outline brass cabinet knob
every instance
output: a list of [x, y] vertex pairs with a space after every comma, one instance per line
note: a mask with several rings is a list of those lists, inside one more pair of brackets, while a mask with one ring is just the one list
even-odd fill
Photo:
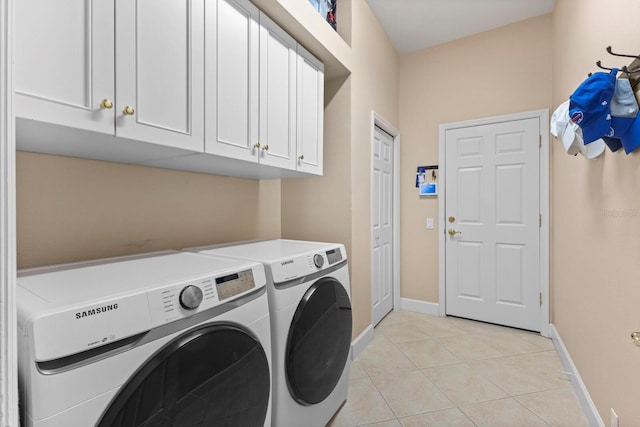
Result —
[[258, 142], [254, 144], [255, 149], [256, 148], [260, 148], [261, 144]]
[[135, 111], [132, 107], [128, 106], [125, 106], [123, 109], [123, 114], [126, 115], [132, 115], [136, 112]]
[[304, 160], [304, 155], [301, 155], [297, 158], [300, 160]]
[[107, 99], [103, 99], [100, 104], [101, 108], [106, 109], [110, 109], [114, 106], [113, 105], [112, 101]]
[[270, 150], [269, 149], [269, 146], [267, 145], [265, 145], [261, 148], [266, 151]]
[[453, 229], [449, 229], [448, 232], [449, 236], [454, 236], [456, 234], [462, 234], [462, 231], [458, 231]]

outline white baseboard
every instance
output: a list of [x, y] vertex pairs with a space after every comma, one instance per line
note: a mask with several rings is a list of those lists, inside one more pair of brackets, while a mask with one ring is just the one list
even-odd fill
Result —
[[369, 325], [361, 334], [352, 341], [351, 346], [351, 360], [354, 360], [367, 346], [373, 340], [374, 336], [374, 329], [372, 325]]
[[580, 402], [588, 422], [590, 426], [599, 426], [604, 427], [605, 425], [597, 410], [579, 373], [574, 363], [557, 330], [553, 324], [549, 325], [550, 336], [554, 344], [563, 366], [565, 370], [569, 373], [569, 377], [574, 390]]
[[428, 302], [405, 298], [400, 298], [400, 307], [401, 309], [435, 316], [439, 316], [439, 304], [437, 303]]

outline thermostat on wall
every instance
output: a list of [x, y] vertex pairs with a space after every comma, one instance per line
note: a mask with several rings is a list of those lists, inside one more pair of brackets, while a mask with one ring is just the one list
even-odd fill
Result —
[[437, 183], [433, 182], [429, 182], [431, 183], [421, 183], [419, 186], [419, 195], [422, 196], [436, 196], [437, 194]]

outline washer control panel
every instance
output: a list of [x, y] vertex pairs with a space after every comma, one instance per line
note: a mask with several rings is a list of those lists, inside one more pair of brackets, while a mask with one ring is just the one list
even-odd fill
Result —
[[256, 288], [256, 282], [253, 269], [248, 269], [239, 272], [220, 276], [209, 277], [190, 282], [150, 291], [148, 294], [152, 323], [163, 323], [173, 321], [216, 306], [236, 297], [246, 293]]

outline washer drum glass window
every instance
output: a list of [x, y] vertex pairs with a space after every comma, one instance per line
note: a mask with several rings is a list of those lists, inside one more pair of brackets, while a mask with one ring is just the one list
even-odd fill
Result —
[[341, 283], [332, 277], [325, 277], [314, 283], [307, 291], [298, 306], [292, 320], [286, 347], [286, 373], [287, 383], [292, 397], [302, 404], [308, 405], [320, 403], [329, 396], [339, 381], [345, 367], [350, 348], [352, 329], [352, 312], [348, 294]]
[[249, 332], [233, 325], [216, 324], [198, 328], [181, 335], [162, 348], [140, 368], [116, 396], [98, 423], [99, 427], [124, 426], [263, 426], [267, 413], [270, 391], [270, 373], [267, 358], [261, 345]]

